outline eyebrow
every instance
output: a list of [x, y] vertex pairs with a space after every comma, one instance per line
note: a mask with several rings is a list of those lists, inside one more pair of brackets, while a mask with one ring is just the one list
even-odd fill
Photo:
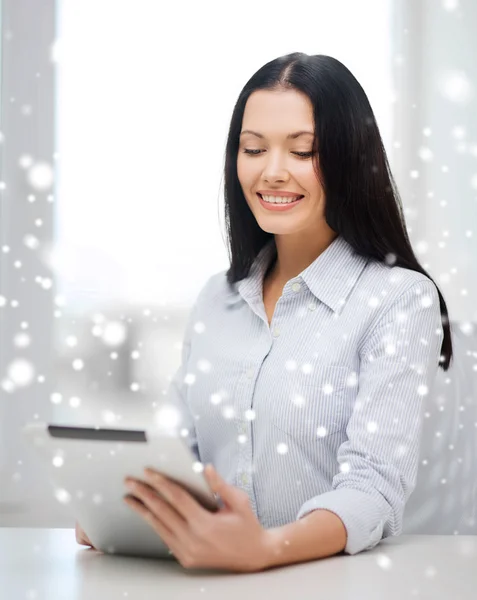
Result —
[[[288, 134], [286, 139], [295, 139], [305, 134], [314, 136], [314, 133], [310, 131], [305, 130], [301, 130], [293, 133]], [[240, 134], [240, 136], [248, 133], [257, 136], [257, 137], [262, 139], [265, 137], [264, 135], [254, 131], [250, 130], [243, 130]]]

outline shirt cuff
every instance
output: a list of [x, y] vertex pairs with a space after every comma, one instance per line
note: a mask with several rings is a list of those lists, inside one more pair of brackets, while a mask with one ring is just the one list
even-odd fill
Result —
[[368, 550], [376, 546], [383, 537], [384, 523], [382, 511], [375, 500], [368, 494], [359, 490], [348, 488], [340, 488], [325, 493], [310, 499], [300, 509], [297, 516], [297, 521], [316, 509], [323, 509], [331, 511], [341, 519], [347, 531], [347, 540], [344, 552], [348, 554], [356, 554], [364, 550]]

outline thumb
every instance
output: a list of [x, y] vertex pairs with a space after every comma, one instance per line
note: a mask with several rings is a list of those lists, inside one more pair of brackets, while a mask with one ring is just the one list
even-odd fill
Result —
[[205, 476], [213, 492], [218, 494], [227, 508], [234, 509], [241, 508], [242, 495], [243, 495], [242, 491], [229, 484], [222, 478], [211, 464], [209, 464], [205, 467], [204, 472]]

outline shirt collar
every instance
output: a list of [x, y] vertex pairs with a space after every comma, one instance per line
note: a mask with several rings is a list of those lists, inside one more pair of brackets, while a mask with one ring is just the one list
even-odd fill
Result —
[[[340, 312], [356, 282], [367, 263], [368, 259], [356, 253], [351, 245], [339, 235], [313, 262], [298, 275], [289, 281], [285, 287], [294, 283], [305, 283], [308, 288], [317, 299], [325, 304], [335, 312]], [[276, 253], [275, 241], [273, 237], [260, 251], [250, 269], [248, 276], [236, 283], [235, 291], [230, 294], [226, 300], [227, 304], [233, 304], [242, 298], [249, 302], [263, 301], [263, 280], [268, 267]]]

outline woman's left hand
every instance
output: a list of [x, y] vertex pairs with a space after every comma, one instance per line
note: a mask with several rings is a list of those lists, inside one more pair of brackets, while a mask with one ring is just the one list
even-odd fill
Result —
[[[207, 465], [204, 472], [211, 489], [220, 496], [224, 506], [214, 513], [209, 511], [183, 488], [152, 469], [145, 469], [145, 483], [131, 478], [125, 480], [131, 496], [125, 498], [125, 502], [143, 517], [157, 533], [183, 567], [190, 568], [215, 568], [240, 572], [255, 572], [268, 568], [269, 544], [267, 530], [262, 527], [252, 510], [248, 496], [244, 491], [230, 485], [222, 479], [211, 465]], [[134, 487], [129, 487], [127, 483], [132, 483]], [[157, 495], [165, 497], [167, 502]]]

